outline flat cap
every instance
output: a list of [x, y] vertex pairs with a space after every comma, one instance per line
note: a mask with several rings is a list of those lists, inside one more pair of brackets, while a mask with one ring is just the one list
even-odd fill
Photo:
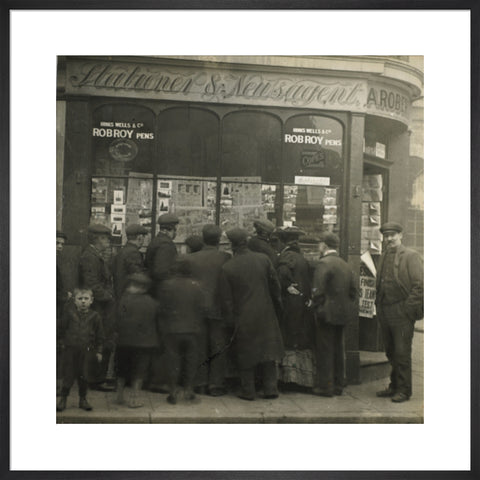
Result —
[[110, 235], [111, 233], [110, 229], [104, 225], [100, 224], [92, 224], [88, 226], [88, 232], [94, 234], [101, 234], [106, 235], [104, 234]]
[[256, 230], [260, 230], [268, 233], [272, 233], [275, 227], [271, 221], [265, 219], [261, 219], [259, 220], [255, 220], [253, 224]]
[[158, 219], [158, 224], [161, 225], [175, 225], [179, 223], [179, 219], [175, 215], [168, 213], [164, 214], [162, 214]]
[[192, 253], [195, 252], [200, 251], [203, 247], [203, 240], [201, 236], [197, 235], [191, 235], [185, 239], [185, 243], [189, 248]]
[[302, 235], [305, 235], [305, 232], [296, 226], [287, 226], [289, 227], [284, 227], [276, 229], [275, 229], [273, 233], [283, 239], [290, 238], [297, 238]]
[[329, 248], [333, 249], [337, 249], [339, 246], [340, 241], [338, 236], [335, 234], [331, 232], [322, 232], [320, 235], [319, 241], [326, 244]]
[[149, 233], [147, 229], [141, 225], [139, 224], [132, 224], [128, 226], [127, 225], [126, 232], [127, 236], [144, 235]]
[[67, 239], [67, 235], [63, 232], [59, 230], [56, 230], [56, 237], [58, 238], [62, 238]]
[[129, 274], [127, 278], [128, 282], [133, 283], [144, 285], [148, 287], [151, 283], [151, 279], [150, 278], [146, 273], [140, 272], [135, 272], [137, 273]]
[[228, 238], [232, 243], [237, 244], [246, 243], [248, 237], [248, 233], [246, 230], [238, 228], [234, 228], [226, 232], [226, 234]]
[[382, 234], [391, 231], [395, 232], [400, 233], [404, 230], [403, 229], [402, 225], [396, 222], [387, 222], [380, 227], [380, 231]]
[[209, 243], [217, 243], [219, 240], [222, 234], [222, 232], [221, 228], [216, 225], [212, 224], [207, 224], [203, 227], [202, 232], [202, 234], [204, 242], [208, 244]]

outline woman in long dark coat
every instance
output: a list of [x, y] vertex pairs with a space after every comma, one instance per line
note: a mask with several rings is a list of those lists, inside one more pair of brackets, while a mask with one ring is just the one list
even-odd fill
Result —
[[301, 252], [298, 240], [303, 233], [298, 227], [287, 227], [274, 232], [280, 241], [280, 253], [277, 259], [277, 271], [281, 287], [283, 306], [284, 308], [280, 323], [286, 354], [281, 365], [281, 380], [286, 383], [293, 383], [305, 386], [311, 386], [313, 381], [312, 335], [313, 331], [312, 314], [306, 305], [309, 299], [311, 290], [311, 280], [309, 264]]

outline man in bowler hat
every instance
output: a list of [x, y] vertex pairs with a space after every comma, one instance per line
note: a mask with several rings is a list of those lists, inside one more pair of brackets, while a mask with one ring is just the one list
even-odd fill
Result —
[[423, 318], [423, 260], [419, 253], [402, 245], [403, 227], [398, 222], [387, 222], [380, 228], [386, 247], [381, 257], [377, 271], [377, 293], [376, 298], [377, 314], [382, 330], [386, 354], [392, 368], [389, 387], [376, 393], [378, 397], [390, 397], [393, 402], [403, 402], [409, 400], [412, 394], [412, 365], [411, 361], [414, 327], [415, 321]]

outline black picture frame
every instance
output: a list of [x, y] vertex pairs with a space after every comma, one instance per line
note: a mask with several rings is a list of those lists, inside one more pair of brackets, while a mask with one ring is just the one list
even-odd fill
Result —
[[[0, 243], [1, 247], [0, 268], [0, 478], [31, 478], [40, 479], [73, 478], [103, 479], [107, 478], [132, 479], [219, 480], [226, 478], [238, 480], [263, 479], [279, 480], [340, 479], [447, 479], [480, 478], [479, 409], [479, 362], [480, 329], [476, 314], [480, 308], [479, 294], [480, 288], [480, 254], [478, 246], [480, 209], [479, 106], [479, 56], [480, 4], [474, 0], [442, 0], [398, 1], [379, 0], [370, 2], [362, 0], [317, 1], [311, 0], [262, 0], [258, 1], [246, 0], [176, 0], [139, 0], [133, 4], [127, 0], [105, 1], [86, 0], [80, 3], [73, 0], [12, 0], [3, 2], [0, 8], [0, 54], [1, 58], [0, 119], [1, 128], [0, 135], [0, 203], [3, 207], [0, 219]], [[10, 152], [9, 131], [10, 14], [13, 10], [32, 9], [48, 10], [57, 9], [115, 9], [131, 9], [133, 5], [135, 10], [152, 9], [272, 9], [381, 9], [470, 10], [471, 14], [471, 270], [471, 464], [470, 471], [310, 471], [158, 471], [154, 472], [136, 471], [78, 471], [74, 472], [46, 471], [10, 471], [10, 423], [9, 419], [10, 399], [9, 385], [10, 381], [9, 341], [10, 331], [10, 279], [11, 267], [9, 254], [10, 238], [10, 169], [9, 158]], [[451, 390], [437, 393], [450, 395], [455, 398], [454, 385], [450, 385]], [[466, 248], [460, 243], [455, 243], [452, 248]], [[455, 235], [461, 236], [462, 224]], [[452, 441], [445, 432], [445, 441]]]

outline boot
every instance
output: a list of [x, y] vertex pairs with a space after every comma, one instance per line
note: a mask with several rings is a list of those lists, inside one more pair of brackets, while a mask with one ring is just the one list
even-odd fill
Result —
[[116, 402], [121, 405], [125, 403], [124, 395], [125, 379], [126, 378], [117, 378], [116, 386], [117, 394]]
[[91, 411], [92, 409], [92, 407], [88, 402], [85, 397], [80, 397], [79, 404], [79, 408], [87, 411]]
[[67, 397], [65, 396], [61, 396], [59, 402], [57, 403], [56, 410], [58, 412], [65, 410], [66, 406]]
[[132, 389], [128, 405], [129, 408], [139, 408], [143, 406], [143, 403], [141, 403], [140, 395], [140, 391], [142, 384], [142, 380], [136, 379], [135, 378], [132, 385]]

